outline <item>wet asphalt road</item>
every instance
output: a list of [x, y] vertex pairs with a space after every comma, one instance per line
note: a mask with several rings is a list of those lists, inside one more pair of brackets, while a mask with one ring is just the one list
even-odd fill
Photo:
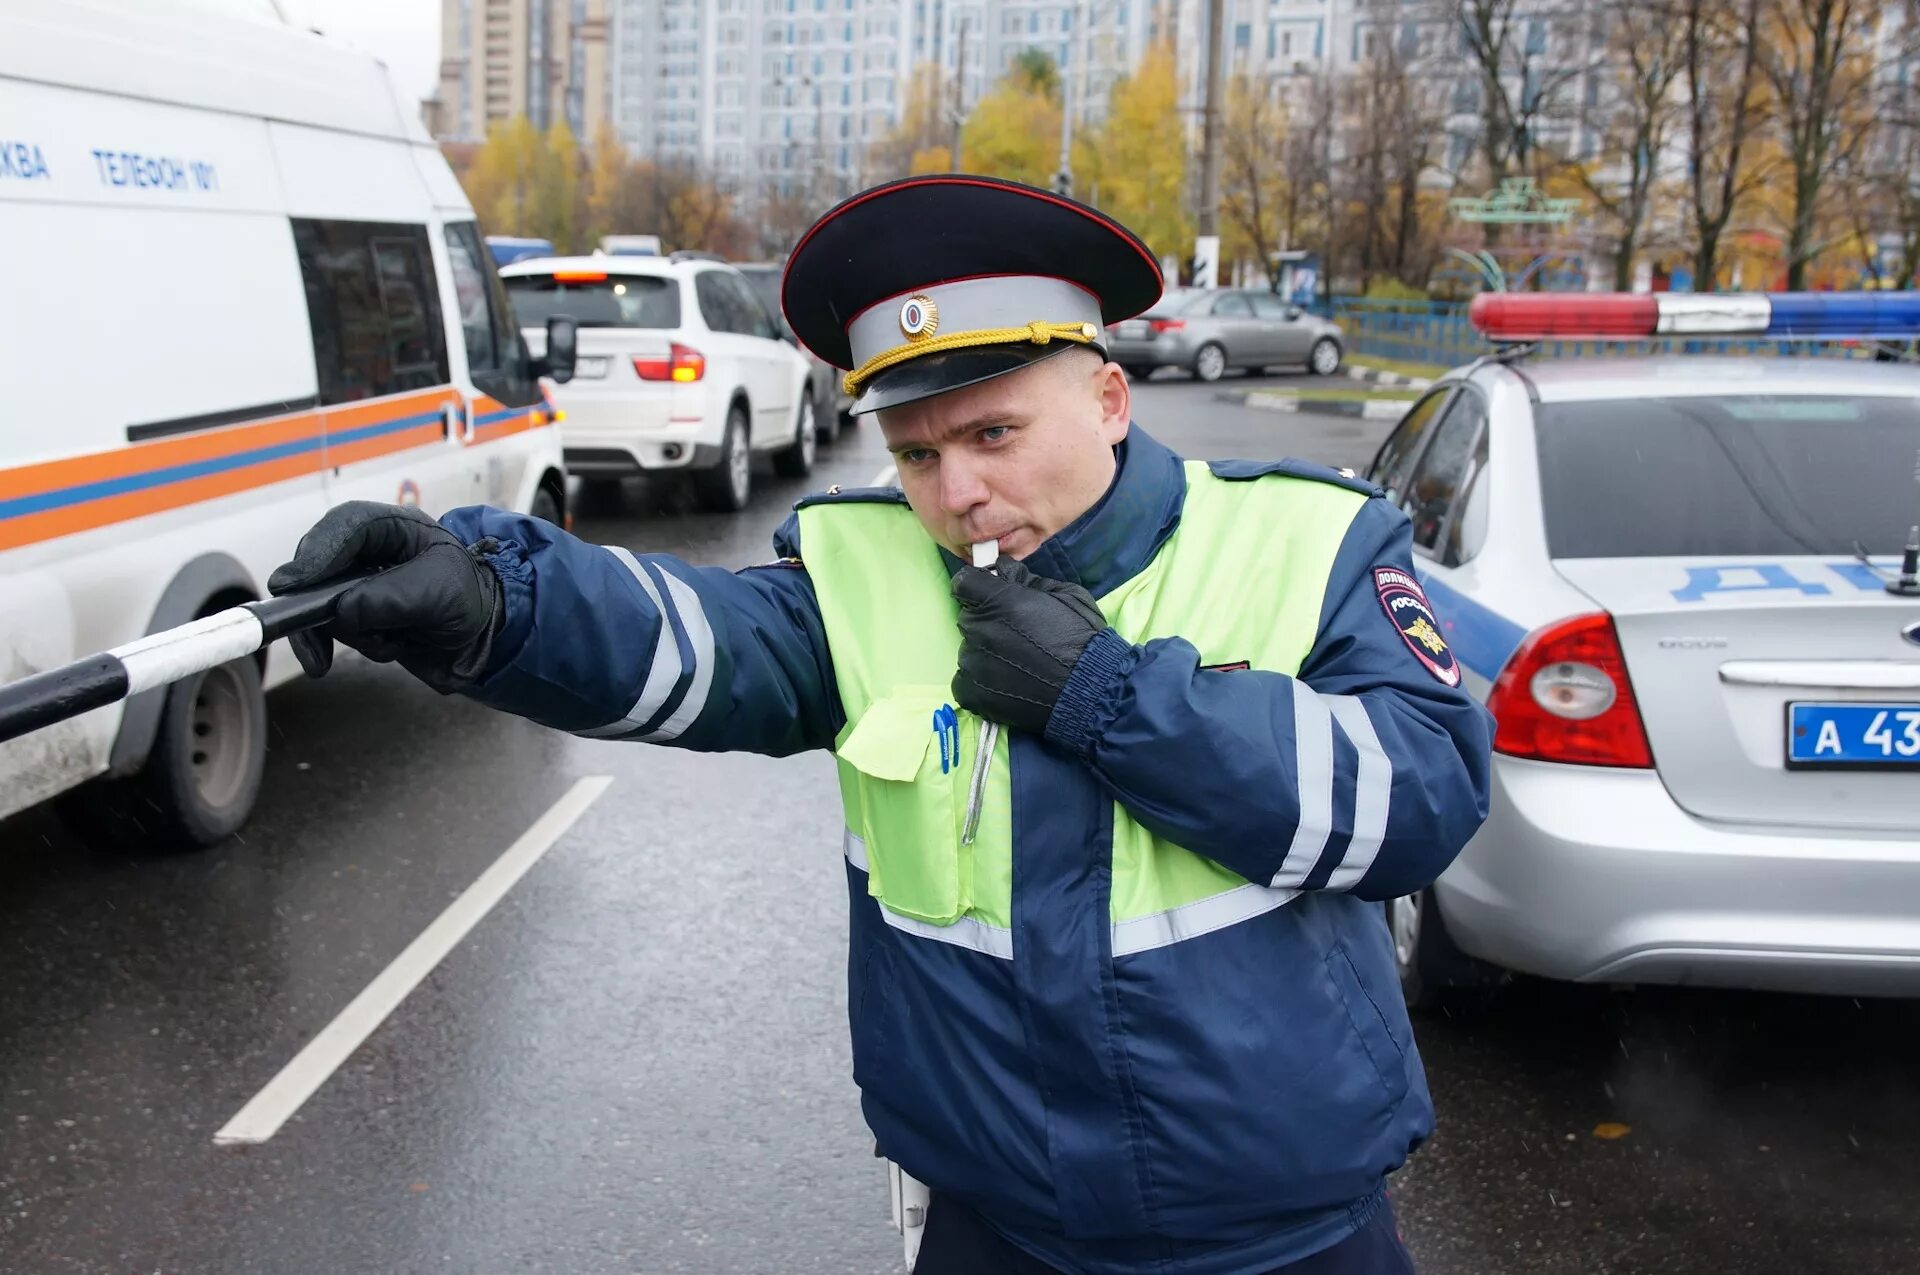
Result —
[[[697, 756], [566, 738], [423, 690], [396, 671], [345, 658], [324, 684], [296, 683], [271, 696], [272, 744], [260, 809], [241, 837], [200, 855], [157, 859], [88, 850], [43, 810], [0, 824], [0, 1272], [897, 1272], [882, 1173], [858, 1113], [844, 1029], [844, 889], [830, 761]], [[1427, 1275], [1521, 1272], [1907, 1272], [1920, 1270], [1919, 1007], [1896, 1003], [1518, 984], [1418, 1024], [1441, 1127], [1393, 1184], [1404, 1232]], [[601, 798], [270, 1142], [249, 1149], [216, 1148], [212, 1135], [466, 886], [583, 775], [613, 777]], [[577, 531], [593, 539], [735, 567], [768, 557], [768, 533], [807, 487], [867, 482], [886, 457], [869, 425], [827, 450], [812, 482], [762, 481], [751, 511], [734, 519], [694, 514], [668, 489], [639, 489], [583, 506]], [[1182, 451], [1201, 456], [1292, 454], [1363, 465], [1384, 424], [1248, 411], [1201, 387], [1171, 380], [1137, 393], [1137, 419]]]

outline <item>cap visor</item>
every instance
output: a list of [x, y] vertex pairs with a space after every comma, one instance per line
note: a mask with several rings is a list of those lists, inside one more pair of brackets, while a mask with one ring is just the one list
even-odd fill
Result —
[[958, 350], [914, 359], [875, 375], [850, 410], [852, 415], [864, 415], [977, 384], [1077, 349], [1101, 349], [1072, 342], [1053, 342], [1046, 345], [1027, 344], [992, 346]]

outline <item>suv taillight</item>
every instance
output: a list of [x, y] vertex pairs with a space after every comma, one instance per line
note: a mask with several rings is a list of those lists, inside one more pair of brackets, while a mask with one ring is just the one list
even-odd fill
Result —
[[635, 355], [632, 362], [636, 374], [644, 381], [668, 381], [680, 383], [700, 382], [704, 375], [706, 360], [699, 352], [678, 343], [671, 343], [669, 355]]
[[1591, 613], [1546, 626], [1528, 635], [1497, 677], [1486, 704], [1498, 723], [1492, 748], [1505, 755], [1555, 762], [1628, 768], [1651, 768], [1653, 760], [1614, 624], [1607, 613]]

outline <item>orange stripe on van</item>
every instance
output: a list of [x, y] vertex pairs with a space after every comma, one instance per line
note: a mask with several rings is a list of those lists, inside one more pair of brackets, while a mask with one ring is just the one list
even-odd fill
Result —
[[77, 533], [316, 473], [322, 469], [441, 443], [447, 438], [444, 410], [461, 406], [458, 393], [444, 386], [379, 399], [223, 426], [179, 438], [159, 439], [90, 454], [0, 469], [0, 551]]

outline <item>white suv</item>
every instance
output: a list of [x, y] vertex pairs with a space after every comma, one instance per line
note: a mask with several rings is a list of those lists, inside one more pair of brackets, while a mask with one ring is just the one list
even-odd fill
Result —
[[729, 265], [708, 261], [622, 256], [523, 259], [500, 270], [520, 326], [536, 358], [543, 352], [546, 321], [557, 314], [573, 318], [580, 327], [575, 379], [555, 391], [567, 468], [590, 483], [612, 481], [644, 471], [689, 471], [701, 505], [720, 512], [744, 509], [750, 495], [753, 453], [770, 453], [776, 473], [801, 478], [812, 469], [816, 445], [815, 409], [804, 355], [779, 338], [779, 327], [741, 275]]

